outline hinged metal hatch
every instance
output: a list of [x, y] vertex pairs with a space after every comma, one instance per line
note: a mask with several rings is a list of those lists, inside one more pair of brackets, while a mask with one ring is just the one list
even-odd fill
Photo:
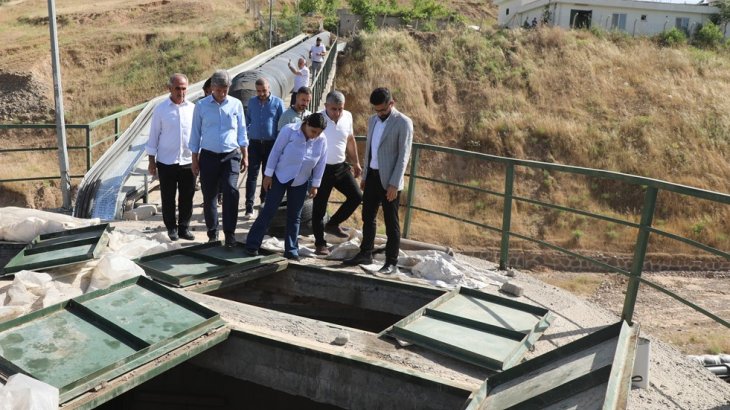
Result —
[[[217, 241], [141, 257], [135, 261], [147, 274], [155, 279], [176, 287], [185, 287], [205, 280], [222, 277], [237, 272], [248, 271], [260, 266], [282, 260], [280, 256], [276, 255], [251, 257], [246, 254], [244, 245], [240, 243], [233, 247], [224, 247]], [[252, 272], [252, 276], [256, 276], [257, 272]], [[272, 273], [268, 269], [265, 274]]]
[[0, 269], [0, 276], [24, 270], [37, 270], [73, 264], [97, 258], [108, 242], [108, 233], [110, 229], [108, 224], [103, 224], [40, 235], [34, 239], [19, 253], [9, 261], [4, 268]]
[[626, 408], [631, 379], [639, 328], [638, 323], [630, 327], [625, 321], [621, 321], [556, 349], [506, 370], [487, 379], [480, 388], [472, 394], [465, 407], [466, 410], [501, 410], [564, 409], [568, 408], [613, 410]]
[[[87, 294], [0, 324], [0, 376], [5, 379], [13, 374], [21, 372], [58, 388], [62, 403], [145, 364], [154, 360], [160, 361], [157, 367], [165, 368], [165, 360], [162, 356], [195, 341], [196, 347], [186, 354], [195, 355], [226, 339], [227, 332], [214, 330], [225, 325], [218, 314], [188, 299], [174, 291], [143, 277], [137, 277]], [[107, 400], [122, 393], [124, 389], [109, 389]], [[127, 388], [131, 388], [140, 381], [130, 380]], [[150, 377], [142, 374], [134, 377], [144, 380]]]
[[467, 362], [498, 371], [511, 367], [521, 359], [526, 351], [550, 325], [554, 316], [549, 310], [467, 288], [458, 288], [433, 301], [424, 307], [403, 319], [386, 331], [392, 336]]

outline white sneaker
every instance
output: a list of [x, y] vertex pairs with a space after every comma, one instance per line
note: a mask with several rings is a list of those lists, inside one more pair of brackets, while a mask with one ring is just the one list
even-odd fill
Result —
[[253, 219], [253, 212], [246, 212], [243, 218], [245, 219], [243, 220], [249, 220]]

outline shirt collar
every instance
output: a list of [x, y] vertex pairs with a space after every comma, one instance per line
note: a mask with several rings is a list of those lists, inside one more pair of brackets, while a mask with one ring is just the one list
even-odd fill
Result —
[[[171, 98], [168, 97], [167, 99], [168, 105], [174, 106], [178, 106], [179, 105], [173, 102]], [[184, 106], [188, 104], [190, 102], [186, 99], [183, 100], [183, 101], [179, 106]]]

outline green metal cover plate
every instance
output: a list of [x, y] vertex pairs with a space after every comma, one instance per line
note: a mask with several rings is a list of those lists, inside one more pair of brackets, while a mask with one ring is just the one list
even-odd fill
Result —
[[138, 277], [32, 313], [22, 317], [0, 324], [0, 376], [6, 379], [14, 373], [21, 372], [58, 388], [62, 403], [98, 385], [155, 359], [187, 343], [224, 324], [218, 314], [147, 278]]
[[484, 409], [561, 409], [570, 408], [593, 409], [621, 409], [626, 407], [638, 333], [638, 324], [633, 327], [622, 321], [516, 366], [489, 378], [467, 401], [465, 408], [469, 410]]
[[388, 332], [392, 336], [471, 363], [494, 370], [503, 370], [517, 363], [552, 322], [554, 316], [547, 309], [465, 288], [459, 288], [435, 300], [394, 325]]
[[0, 271], [0, 277], [23, 270], [31, 270], [44, 269], [72, 264], [86, 261], [97, 257], [108, 241], [107, 233], [110, 229], [108, 224], [97, 225], [54, 233], [39, 235], [19, 253], [8, 262]]
[[266, 263], [264, 256], [251, 257], [246, 254], [244, 245], [240, 243], [230, 248], [222, 246], [220, 242], [212, 242], [147, 256], [137, 259], [136, 263], [144, 269], [147, 274], [157, 280], [174, 286], [181, 287], [189, 286], [200, 282], [204, 280], [216, 278], [251, 269]]

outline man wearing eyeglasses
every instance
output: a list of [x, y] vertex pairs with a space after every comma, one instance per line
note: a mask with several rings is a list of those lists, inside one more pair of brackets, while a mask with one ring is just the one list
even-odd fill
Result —
[[381, 274], [394, 275], [398, 273], [397, 263], [400, 241], [400, 231], [398, 211], [400, 193], [404, 186], [404, 173], [409, 159], [413, 136], [413, 124], [411, 119], [394, 108], [395, 103], [388, 88], [377, 88], [370, 94], [370, 103], [376, 113], [368, 119], [368, 130], [365, 148], [365, 164], [360, 185], [363, 190], [362, 218], [363, 222], [363, 236], [359, 253], [354, 257], [343, 262], [347, 265], [371, 264], [376, 230], [376, 217], [379, 209], [382, 205], [387, 236], [385, 265], [377, 271]]
[[[185, 99], [189, 80], [185, 75], [177, 73], [169, 77], [168, 86], [170, 97], [157, 105], [153, 111], [149, 136], [146, 147], [149, 158], [148, 163], [148, 171], [150, 175], [159, 177], [163, 220], [170, 239], [174, 241], [180, 239], [193, 240], [194, 237], [189, 230], [189, 225], [192, 214], [193, 199], [195, 186], [195, 177], [191, 169], [192, 155], [188, 146], [190, 137], [193, 114], [195, 105]], [[176, 219], [176, 193], [179, 197], [177, 207], [179, 214]]]

